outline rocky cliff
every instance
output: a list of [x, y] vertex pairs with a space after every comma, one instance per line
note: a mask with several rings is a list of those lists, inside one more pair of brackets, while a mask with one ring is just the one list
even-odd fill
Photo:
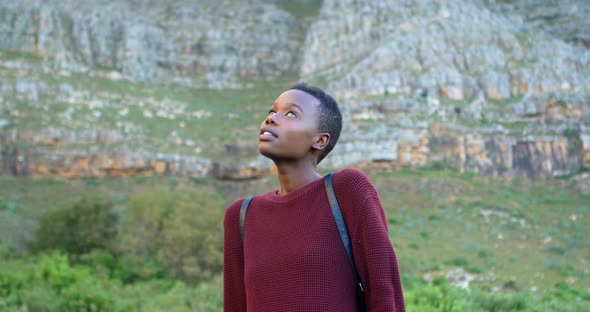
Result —
[[16, 1], [2, 0], [0, 6], [0, 49], [25, 52], [48, 57], [49, 66], [56, 70], [86, 71], [92, 68], [112, 69], [131, 79], [157, 82], [174, 81], [192, 86], [205, 86], [215, 88], [238, 87], [243, 85], [241, 79], [274, 78], [298, 69], [297, 57], [302, 37], [296, 20], [289, 14], [274, 5], [261, 1], [248, 1], [247, 5], [238, 0], [202, 1], [187, 0], [170, 2], [143, 0], [113, 1], [76, 0], [58, 1], [32, 0]]
[[150, 0], [105, 1], [0, 1], [0, 153], [3, 173], [33, 176], [59, 175], [68, 177], [145, 174], [178, 174], [243, 179], [271, 172], [270, 162], [256, 156], [255, 131], [268, 105], [290, 81], [305, 80], [319, 84], [337, 96], [347, 122], [340, 142], [324, 164], [333, 168], [357, 164], [394, 167], [438, 164], [491, 175], [541, 177], [569, 175], [590, 164], [590, 60], [584, 14], [588, 9], [588, 2], [568, 0], [568, 6], [553, 2], [465, 0], [459, 1], [352, 0], [298, 1], [178, 1], [168, 4]]
[[[327, 80], [330, 89], [338, 94], [351, 124], [348, 134], [343, 136], [347, 142], [336, 148], [332, 161], [339, 164], [382, 159], [398, 163], [417, 166], [436, 161], [443, 161], [461, 169], [500, 175], [550, 176], [567, 174], [577, 171], [583, 163], [590, 118], [590, 54], [588, 50], [541, 31], [517, 15], [504, 15], [488, 8], [493, 4], [474, 1], [325, 1], [317, 23], [311, 26], [306, 40], [301, 73], [302, 77]], [[356, 146], [363, 146], [367, 139], [391, 146], [376, 153], [370, 150], [352, 153]]]
[[504, 0], [485, 0], [487, 7], [496, 12], [510, 16], [519, 16], [525, 19], [528, 24], [538, 30], [541, 30], [551, 35], [570, 43], [590, 48], [590, 21], [588, 17], [590, 14], [590, 2], [586, 1], [568, 0], [512, 0], [508, 1]]

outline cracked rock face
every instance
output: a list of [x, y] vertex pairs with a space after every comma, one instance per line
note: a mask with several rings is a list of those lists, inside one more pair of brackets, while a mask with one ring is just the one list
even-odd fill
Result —
[[[582, 165], [582, 153], [590, 148], [581, 142], [574, 129], [589, 121], [587, 93], [590, 88], [590, 52], [583, 47], [542, 31], [525, 16], [503, 13], [504, 2], [478, 1], [335, 1], [326, 0], [319, 17], [308, 33], [300, 72], [303, 77], [322, 77], [339, 97], [350, 126], [342, 137], [346, 143], [336, 147], [330, 161], [341, 163], [388, 159], [407, 165], [417, 166], [434, 161], [443, 161], [461, 169], [495, 175], [554, 176], [577, 171]], [[372, 143], [384, 145], [378, 153], [369, 150]], [[505, 128], [504, 123], [524, 126]], [[456, 119], [470, 119], [458, 124]], [[565, 6], [560, 14], [566, 15]]]
[[[171, 4], [151, 0], [89, 1], [0, 0], [0, 50], [39, 56], [42, 68], [25, 60], [0, 59], [0, 85], [0, 90], [7, 100], [0, 103], [0, 133], [0, 171], [21, 175], [58, 175], [69, 176], [149, 174], [177, 174], [239, 179], [271, 173], [272, 166], [247, 142], [225, 141], [217, 148], [235, 157], [225, 162], [203, 158], [200, 153], [211, 145], [207, 138], [182, 135], [185, 125], [216, 117], [214, 108], [190, 109], [190, 103], [167, 97], [121, 94], [58, 82], [58, 88], [39, 73], [64, 77], [71, 71], [115, 81], [140, 81], [155, 84], [178, 84], [192, 88], [248, 88], [260, 80], [293, 79], [316, 82], [338, 98], [346, 122], [339, 144], [321, 165], [334, 168], [360, 164], [377, 164], [390, 167], [427, 165], [440, 162], [462, 170], [502, 176], [550, 177], [570, 174], [590, 165], [590, 53], [587, 42], [589, 1], [393, 0], [324, 0], [318, 15], [301, 18], [287, 11], [284, 0], [223, 1], [181, 0]], [[24, 103], [42, 112], [40, 128], [14, 129], [13, 121], [28, 114], [18, 108]], [[146, 137], [146, 126], [163, 119], [170, 125], [162, 138]], [[165, 141], [180, 150], [145, 145], [153, 141]], [[25, 149], [10, 147], [16, 137], [29, 143]], [[54, 103], [70, 106], [51, 116]], [[107, 117], [114, 122], [83, 129]], [[231, 131], [249, 132], [229, 127]], [[305, 4], [314, 0], [297, 0]], [[77, 148], [92, 145], [91, 149]]]
[[495, 11], [508, 15], [518, 15], [523, 17], [527, 23], [538, 29], [550, 34], [567, 42], [587, 48], [590, 48], [590, 19], [587, 18], [590, 14], [590, 2], [583, 0], [515, 0], [508, 1], [498, 0], [488, 0], [484, 1], [489, 8]]
[[410, 95], [418, 92], [431, 96], [460, 100], [476, 98], [481, 92], [488, 99], [504, 99], [531, 93], [587, 90], [590, 85], [590, 54], [588, 50], [568, 44], [560, 40], [538, 33], [520, 18], [498, 14], [476, 1], [335, 1], [326, 0], [319, 17], [308, 33], [300, 72], [303, 77], [324, 76], [330, 81], [330, 87], [342, 96], [395, 94]]
[[109, 68], [120, 72], [131, 79], [145, 81], [163, 81], [175, 79], [188, 85], [220, 88], [240, 86], [239, 78], [273, 78], [294, 70], [296, 60], [292, 51], [297, 50], [299, 45], [295, 32], [295, 21], [288, 13], [262, 1], [251, 1], [248, 6], [242, 6], [239, 1], [231, 0], [215, 1], [176, 1], [169, 3], [154, 1], [95, 1], [83, 0], [49, 1], [33, 0], [17, 1], [1, 0], [0, 5], [0, 29], [0, 49], [27, 52], [51, 57], [51, 67], [76, 71], [82, 71], [94, 67]]

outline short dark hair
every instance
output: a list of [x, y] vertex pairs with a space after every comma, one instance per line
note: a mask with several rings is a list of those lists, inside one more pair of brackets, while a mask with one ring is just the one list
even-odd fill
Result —
[[318, 131], [322, 132], [326, 132], [330, 134], [330, 139], [328, 144], [324, 150], [319, 156], [318, 160], [318, 164], [331, 152], [339, 138], [342, 127], [342, 118], [340, 110], [337, 103], [334, 98], [327, 94], [322, 90], [320, 88], [303, 83], [299, 83], [292, 86], [290, 89], [300, 90], [311, 95], [317, 99], [320, 104], [318, 109], [319, 119]]

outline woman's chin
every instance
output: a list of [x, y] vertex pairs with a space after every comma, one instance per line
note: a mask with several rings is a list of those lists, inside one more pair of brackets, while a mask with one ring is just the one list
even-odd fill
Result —
[[274, 155], [267, 146], [261, 146], [261, 144], [259, 144], [258, 150], [261, 155], [272, 160], [275, 158]]

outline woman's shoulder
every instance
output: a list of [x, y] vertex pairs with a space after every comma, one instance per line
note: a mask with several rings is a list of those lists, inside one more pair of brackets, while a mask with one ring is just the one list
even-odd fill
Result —
[[351, 185], [359, 185], [371, 184], [370, 180], [365, 173], [360, 170], [353, 168], [346, 168], [333, 174], [334, 178], [334, 182], [338, 184]]
[[226, 208], [225, 217], [225, 221], [229, 220], [234, 219], [239, 217], [240, 209], [241, 206], [245, 199], [246, 198], [242, 198], [238, 200], [237, 200], [231, 204]]
[[[237, 218], [239, 215], [241, 207], [243, 203], [249, 196], [246, 196], [246, 197], [238, 199], [227, 207], [225, 215], [225, 218]], [[259, 200], [273, 196], [271, 195], [276, 193], [276, 190], [274, 190], [266, 193], [260, 194], [253, 194], [253, 200], [255, 199]]]
[[348, 168], [334, 173], [333, 184], [337, 195], [348, 197], [356, 197], [363, 198], [372, 194], [376, 194], [377, 191], [366, 174], [360, 170], [351, 168]]

